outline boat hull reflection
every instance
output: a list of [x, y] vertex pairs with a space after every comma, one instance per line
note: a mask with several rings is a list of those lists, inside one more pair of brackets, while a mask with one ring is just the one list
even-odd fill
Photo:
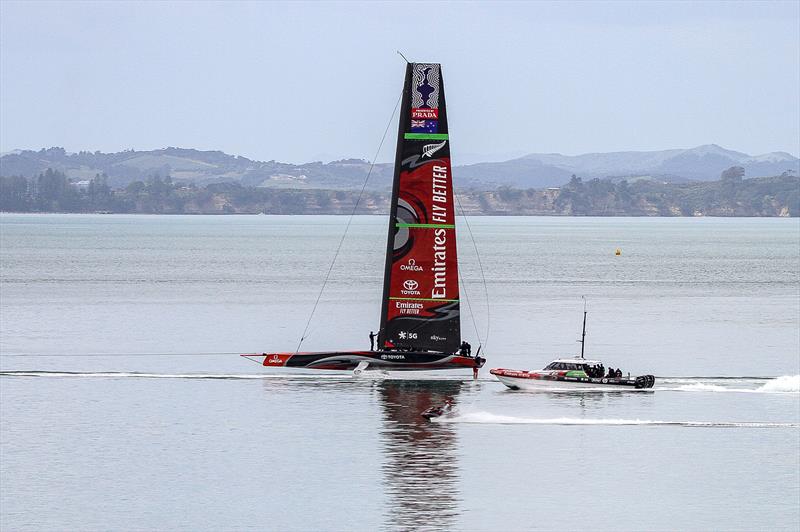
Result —
[[432, 381], [384, 380], [376, 387], [383, 413], [383, 425], [381, 433], [384, 461], [382, 468], [385, 491], [387, 498], [386, 527], [392, 529], [449, 528], [455, 526], [462, 505], [459, 483], [458, 443], [455, 428], [444, 424], [433, 424], [420, 414], [431, 407], [450, 401], [455, 405], [463, 384], [459, 381]]

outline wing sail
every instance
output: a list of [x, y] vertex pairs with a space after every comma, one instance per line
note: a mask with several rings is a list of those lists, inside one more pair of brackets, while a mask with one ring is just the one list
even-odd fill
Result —
[[395, 165], [389, 232], [387, 246], [380, 339], [384, 348], [407, 348], [454, 353], [460, 345], [460, 314], [455, 220], [449, 139], [441, 65], [432, 63], [411, 63], [407, 66], [401, 111]]

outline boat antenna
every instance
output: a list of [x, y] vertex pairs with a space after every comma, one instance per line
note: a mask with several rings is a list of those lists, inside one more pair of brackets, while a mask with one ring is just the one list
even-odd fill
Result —
[[582, 297], [584, 304], [584, 310], [582, 336], [580, 341], [581, 345], [581, 353], [580, 357], [583, 361], [584, 357], [585, 340], [586, 332], [587, 307], [587, 301], [585, 296]]
[[398, 50], [396, 52], [407, 62], [405, 63], [410, 63], [410, 61], [406, 58], [404, 54]]

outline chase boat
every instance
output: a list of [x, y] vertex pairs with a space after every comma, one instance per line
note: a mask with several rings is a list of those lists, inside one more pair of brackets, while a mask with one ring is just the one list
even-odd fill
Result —
[[602, 386], [625, 387], [640, 389], [652, 388], [656, 379], [653, 375], [629, 376], [622, 376], [619, 370], [605, 374], [605, 368], [600, 360], [588, 360], [584, 358], [584, 352], [586, 332], [586, 305], [584, 297], [584, 307], [583, 326], [581, 338], [581, 353], [578, 357], [556, 359], [541, 370], [533, 371], [498, 368], [491, 369], [490, 373], [496, 376], [499, 381], [514, 390], [521, 389], [576, 388], [591, 386]]
[[498, 380], [510, 388], [515, 390], [522, 389], [570, 388], [592, 386], [599, 386], [630, 387], [636, 389], [652, 388], [655, 382], [654, 375], [610, 377], [612, 376], [600, 376], [602, 371], [602, 362], [575, 357], [554, 360], [543, 369], [536, 371], [518, 370], [499, 368], [490, 369], [490, 373], [496, 376]]

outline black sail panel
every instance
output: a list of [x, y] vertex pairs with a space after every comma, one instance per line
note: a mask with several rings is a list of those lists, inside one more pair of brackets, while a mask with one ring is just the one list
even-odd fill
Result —
[[411, 348], [454, 353], [460, 345], [460, 311], [452, 176], [444, 88], [440, 65], [433, 63], [409, 63], [407, 67], [400, 115], [385, 269], [380, 341], [383, 348]]

